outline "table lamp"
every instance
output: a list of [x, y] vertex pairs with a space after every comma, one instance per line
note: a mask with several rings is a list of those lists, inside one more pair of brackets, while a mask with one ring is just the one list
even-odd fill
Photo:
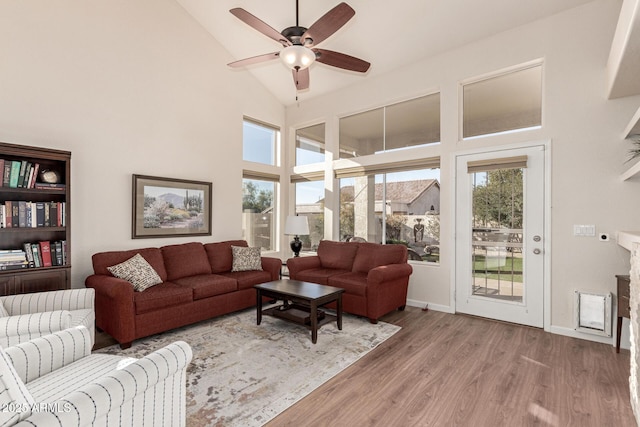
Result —
[[290, 242], [290, 246], [293, 252], [295, 257], [299, 257], [299, 253], [302, 247], [302, 243], [299, 238], [299, 235], [308, 235], [309, 231], [308, 220], [306, 216], [288, 216], [286, 220], [285, 227], [285, 235], [294, 235], [294, 239]]

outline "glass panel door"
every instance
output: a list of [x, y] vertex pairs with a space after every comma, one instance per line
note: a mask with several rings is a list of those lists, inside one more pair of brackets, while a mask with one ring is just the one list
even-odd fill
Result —
[[533, 326], [542, 327], [544, 319], [544, 251], [548, 244], [543, 237], [545, 218], [545, 176], [544, 172], [545, 160], [544, 145], [458, 156], [456, 163], [456, 252], [455, 299], [456, 311], [474, 315]]

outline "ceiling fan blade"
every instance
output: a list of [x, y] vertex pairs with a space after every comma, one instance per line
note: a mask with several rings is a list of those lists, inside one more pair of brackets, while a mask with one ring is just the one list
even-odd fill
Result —
[[272, 52], [274, 53], [265, 54], [247, 58], [229, 63], [228, 66], [235, 68], [237, 68], [255, 64], [258, 63], [267, 61], [278, 58], [280, 53], [278, 52]]
[[339, 68], [363, 73], [367, 71], [371, 65], [370, 63], [355, 57], [338, 52], [324, 49], [319, 49], [312, 49], [317, 55], [316, 61]]
[[299, 90], [304, 90], [309, 88], [310, 78], [309, 70], [310, 69], [306, 68], [301, 70], [297, 70], [293, 69], [292, 71], [293, 75], [294, 83], [298, 91]]
[[334, 33], [349, 21], [355, 14], [355, 10], [345, 3], [340, 3], [316, 21], [303, 35], [301, 39], [305, 45], [305, 39], [311, 39], [311, 43], [306, 45], [309, 46], [316, 45], [323, 41]]
[[245, 23], [261, 33], [285, 46], [291, 45], [291, 42], [285, 38], [282, 34], [261, 20], [245, 10], [241, 8], [233, 8], [229, 12]]

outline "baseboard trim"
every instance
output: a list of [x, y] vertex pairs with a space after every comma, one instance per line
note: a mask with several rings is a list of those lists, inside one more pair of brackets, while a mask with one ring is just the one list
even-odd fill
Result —
[[574, 329], [556, 326], [551, 326], [547, 332], [590, 341], [597, 342], [614, 346], [614, 336], [610, 337], [594, 335], [577, 331]]
[[423, 309], [427, 308], [436, 311], [454, 314], [454, 311], [451, 306], [447, 306], [421, 301], [410, 299], [407, 300], [407, 305], [413, 307], [417, 307]]

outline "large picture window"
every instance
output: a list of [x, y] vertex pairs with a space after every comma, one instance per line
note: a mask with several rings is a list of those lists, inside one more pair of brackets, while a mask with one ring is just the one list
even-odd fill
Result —
[[394, 243], [403, 244], [408, 247], [410, 260], [439, 263], [440, 256], [440, 167], [434, 168], [416, 169], [393, 172], [344, 177], [340, 179], [340, 239], [344, 241], [354, 240], [381, 243]]
[[275, 243], [275, 220], [276, 216], [275, 207], [275, 201], [277, 189], [277, 184], [276, 177], [263, 179], [259, 179], [245, 175], [243, 182], [242, 223], [243, 238], [248, 242], [249, 246], [255, 247], [259, 247], [266, 251], [271, 251], [276, 250]]
[[306, 216], [308, 220], [310, 234], [307, 236], [299, 236], [303, 244], [302, 252], [316, 252], [319, 243], [324, 237], [324, 180], [308, 181], [304, 180], [295, 183], [295, 214], [299, 216]]

